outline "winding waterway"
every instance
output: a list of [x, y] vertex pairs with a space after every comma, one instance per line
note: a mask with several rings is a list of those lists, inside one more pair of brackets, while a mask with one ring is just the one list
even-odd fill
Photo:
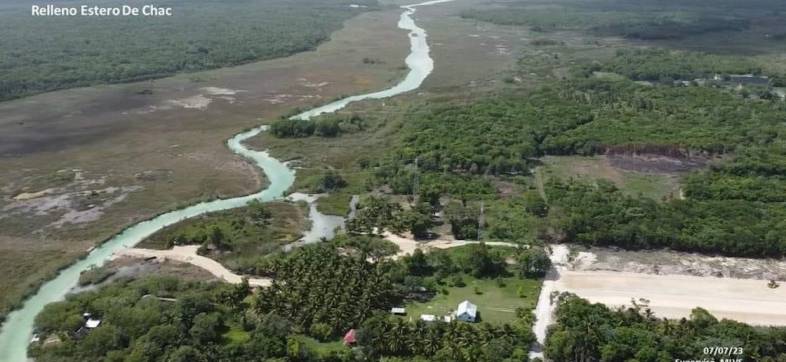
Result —
[[[264, 171], [270, 186], [259, 192], [241, 197], [204, 202], [182, 209], [162, 214], [152, 219], [138, 223], [126, 229], [90, 252], [87, 256], [63, 270], [53, 279], [43, 284], [38, 291], [24, 302], [22, 308], [9, 314], [0, 332], [0, 362], [21, 362], [27, 359], [27, 347], [33, 331], [34, 320], [47, 304], [62, 300], [77, 283], [80, 273], [94, 265], [101, 266], [117, 251], [132, 247], [155, 232], [180, 221], [207, 213], [241, 207], [253, 200], [269, 201], [282, 198], [295, 180], [295, 172], [284, 163], [272, 157], [266, 152], [251, 150], [242, 143], [266, 130], [268, 126], [262, 126], [236, 135], [227, 142], [228, 147], [235, 153], [251, 161]], [[380, 99], [390, 97], [417, 89], [432, 71], [434, 66], [431, 58], [425, 30], [417, 26], [411, 16], [415, 13], [417, 7], [443, 3], [453, 0], [434, 0], [415, 4], [402, 6], [404, 10], [398, 23], [398, 27], [409, 32], [411, 51], [406, 59], [406, 63], [410, 70], [404, 79], [394, 86], [382, 91], [348, 97], [296, 115], [293, 119], [305, 120], [318, 115], [338, 111], [353, 102], [369, 99]]]

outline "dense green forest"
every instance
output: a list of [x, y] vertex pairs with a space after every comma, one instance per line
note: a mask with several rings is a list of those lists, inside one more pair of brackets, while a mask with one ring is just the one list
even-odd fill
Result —
[[[674, 321], [655, 318], [646, 307], [635, 306], [622, 310], [612, 310], [601, 304], [592, 304], [575, 296], [563, 295], [560, 299], [556, 314], [555, 326], [549, 331], [545, 351], [546, 357], [556, 362], [581, 361], [654, 361], [697, 360], [727, 358], [734, 360], [739, 357], [743, 361], [781, 361], [786, 359], [786, 328], [758, 328], [728, 320], [719, 321], [705, 310], [698, 308], [693, 310], [690, 318]], [[705, 353], [705, 347], [736, 347], [742, 349], [742, 354], [716, 355]]]
[[593, 185], [576, 181], [566, 183], [554, 182], [547, 185], [546, 190], [551, 205], [550, 216], [557, 233], [554, 237], [561, 241], [567, 241], [591, 245], [614, 245], [630, 249], [671, 248], [676, 250], [723, 254], [732, 256], [779, 257], [786, 255], [786, 240], [782, 237], [786, 231], [786, 207], [781, 203], [771, 204], [738, 199], [674, 200], [662, 203], [643, 197], [627, 197], [611, 184], [603, 182]]
[[[343, 21], [364, 9], [348, 7], [352, 4], [377, 5], [375, 0], [235, 0], [218, 2], [207, 0], [166, 0], [155, 4], [160, 7], [173, 7], [174, 17], [31, 17], [29, 4], [21, 2], [0, 5], [0, 84], [0, 101], [58, 89], [105, 83], [128, 82], [162, 77], [181, 72], [192, 72], [283, 56], [312, 49], [340, 27]], [[72, 2], [58, 1], [53, 4], [60, 6], [73, 6]], [[100, 5], [107, 6], [119, 4], [113, 0]]]
[[[127, 361], [200, 361], [218, 360], [220, 356], [229, 360], [238, 360], [243, 357], [258, 356], [262, 358], [286, 356], [287, 331], [274, 316], [247, 320], [238, 311], [244, 308], [244, 299], [251, 292], [247, 285], [232, 286], [218, 283], [186, 282], [174, 278], [150, 277], [137, 280], [124, 280], [113, 283], [100, 290], [72, 295], [64, 302], [49, 305], [36, 319], [36, 327], [39, 334], [58, 335], [60, 342], [48, 347], [32, 346], [32, 355], [39, 361], [86, 360]], [[245, 345], [239, 346], [232, 343], [221, 343], [230, 329], [239, 329], [244, 324], [252, 330]], [[87, 333], [76, 333], [84, 323], [83, 315], [85, 311], [102, 320], [101, 326]]]
[[395, 356], [406, 358], [416, 357], [412, 360], [419, 361], [458, 362], [489, 362], [493, 361], [508, 362], [527, 361], [527, 345], [533, 340], [526, 335], [522, 335], [522, 330], [507, 324], [497, 326], [486, 323], [476, 326], [464, 323], [446, 323], [442, 322], [428, 323], [419, 320], [414, 323], [408, 323], [400, 318], [379, 315], [365, 321], [358, 333], [359, 344], [366, 346], [371, 356]]
[[[415, 195], [430, 207], [416, 206], [425, 216], [442, 209], [455, 237], [473, 239], [480, 237], [478, 201], [485, 200], [489, 214], [485, 221], [485, 238], [517, 241], [538, 239], [598, 245], [614, 245], [633, 249], [666, 247], [680, 250], [757, 257], [786, 255], [785, 224], [786, 180], [783, 176], [786, 102], [717, 84], [683, 86], [664, 81], [646, 85], [629, 80], [595, 76], [584, 63], [574, 67], [571, 78], [530, 91], [506, 90], [497, 95], [460, 105], [442, 104], [415, 110], [402, 127], [395, 147], [371, 165], [377, 184], [388, 186], [393, 193]], [[523, 177], [540, 164], [541, 155], [592, 155], [608, 153], [622, 154], [647, 153], [679, 158], [722, 156], [707, 169], [691, 173], [684, 179], [685, 200], [652, 200], [642, 196], [632, 197], [605, 183], [556, 182], [545, 185], [546, 200], [531, 190], [532, 184]], [[755, 71], [744, 60], [704, 54], [658, 50], [619, 51], [611, 60], [593, 65], [597, 71], [612, 71], [632, 79], [671, 79], [737, 71]], [[526, 191], [515, 198], [500, 198], [494, 185], [501, 180], [519, 185]], [[439, 198], [447, 196], [454, 200], [447, 204]]]
[[769, 146], [758, 146], [739, 149], [730, 161], [710, 166], [709, 170], [689, 175], [685, 181], [685, 193], [690, 199], [707, 200], [742, 200], [764, 202], [769, 203], [786, 202], [786, 147], [780, 140], [776, 144]]
[[708, 87], [645, 86], [629, 81], [613, 81], [588, 77], [564, 81], [526, 94], [494, 97], [479, 100], [469, 105], [437, 107], [430, 113], [413, 117], [402, 129], [400, 145], [374, 167], [376, 175], [390, 184], [399, 193], [411, 193], [415, 159], [418, 171], [439, 174], [450, 172], [463, 176], [452, 178], [457, 185], [446, 185], [444, 179], [431, 175], [421, 177], [422, 190], [431, 186], [430, 177], [438, 178], [433, 186], [441, 189], [461, 189], [467, 182], [474, 185], [467, 190], [484, 194], [483, 180], [472, 180], [471, 175], [499, 175], [526, 174], [542, 155], [589, 155], [614, 151], [651, 151], [677, 155], [690, 152], [728, 153], [743, 145], [773, 144], [784, 129], [781, 120], [786, 113], [786, 104], [777, 100], [746, 99], [725, 89]]
[[[91, 291], [70, 295], [65, 301], [48, 305], [36, 320], [36, 332], [48, 343], [33, 343], [32, 354], [38, 361], [90, 360], [117, 361], [238, 361], [261, 360], [292, 361], [372, 361], [394, 356], [433, 361], [522, 361], [533, 338], [531, 332], [532, 315], [529, 309], [521, 308], [509, 322], [500, 324], [451, 322], [413, 322], [389, 315], [389, 307], [399, 305], [411, 299], [428, 300], [450, 281], [468, 275], [478, 278], [496, 278], [502, 275], [525, 278], [541, 278], [549, 266], [543, 249], [519, 250], [499, 250], [480, 245], [426, 254], [420, 253], [395, 261], [368, 262], [368, 256], [390, 254], [390, 246], [376, 238], [342, 236], [334, 243], [325, 243], [299, 248], [276, 259], [269, 273], [277, 278], [272, 287], [252, 293], [247, 283], [232, 285], [215, 282], [188, 282], [166, 277], [125, 278]], [[335, 347], [336, 341], [351, 328], [357, 329], [357, 348]], [[83, 312], [102, 321], [98, 328], [85, 330]], [[504, 260], [513, 257], [517, 262], [509, 268]]]
[[557, 1], [515, 1], [498, 8], [474, 9], [462, 12], [462, 17], [506, 25], [528, 25], [535, 31], [544, 32], [564, 30], [587, 31], [598, 36], [619, 36], [631, 39], [644, 40], [657, 40], [680, 39], [711, 33], [727, 33], [748, 30], [759, 18], [782, 17], [785, 9], [784, 4], [768, 1], [757, 0], [755, 5], [748, 1], [733, 0], [723, 1], [696, 1], [688, 2], [675, 0], [657, 1], [623, 0], [594, 0], [588, 1], [561, 0]]
[[614, 58], [604, 62], [594, 62], [586, 66], [584, 71], [590, 73], [596, 71], [611, 72], [625, 76], [633, 80], [650, 81], [667, 81], [680, 80], [711, 79], [716, 75], [743, 74], [759, 74], [763, 72], [760, 66], [745, 58], [741, 57], [708, 54], [699, 52], [678, 51], [654, 48], [656, 49], [625, 49], [619, 50]]
[[660, 11], [648, 14], [626, 11], [614, 11], [606, 12], [566, 8], [562, 10], [547, 9], [513, 8], [514, 9], [470, 10], [462, 12], [462, 17], [486, 21], [504, 25], [527, 25], [536, 31], [543, 32], [563, 30], [588, 30], [598, 35], [621, 36], [627, 38], [646, 40], [675, 39], [712, 32], [737, 31], [747, 29], [750, 25], [748, 21], [743, 19], [729, 19], [725, 17], [699, 16], [684, 17], [684, 14], [668, 11]]
[[[469, 175], [526, 173], [536, 162], [534, 158], [547, 154], [556, 155], [576, 154], [589, 155], [615, 150], [645, 150], [679, 153], [689, 150], [716, 153], [729, 153], [740, 145], [770, 143], [784, 130], [781, 120], [786, 113], [786, 104], [778, 100], [747, 99], [738, 94], [719, 88], [695, 86], [685, 87], [640, 85], [628, 80], [617, 81], [595, 78], [590, 75], [564, 81], [524, 94], [507, 94], [482, 99], [465, 106], [452, 105], [435, 107], [431, 112], [413, 117], [403, 128], [400, 144], [386, 159], [380, 161], [376, 174], [397, 186], [396, 176], [408, 178], [408, 165], [414, 165], [416, 158], [419, 171], [450, 172]], [[397, 187], [402, 192], [408, 187]]]
[[323, 116], [316, 120], [297, 120], [285, 118], [278, 120], [271, 125], [271, 133], [275, 136], [281, 138], [298, 138], [314, 136], [325, 137], [336, 137], [343, 133], [352, 133], [358, 131], [363, 130], [365, 126], [365, 122], [359, 115], [352, 115], [348, 117], [330, 116]]

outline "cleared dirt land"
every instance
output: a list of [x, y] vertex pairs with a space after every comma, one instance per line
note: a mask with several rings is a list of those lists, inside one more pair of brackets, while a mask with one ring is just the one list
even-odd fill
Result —
[[[177, 246], [169, 250], [163, 250], [143, 249], [135, 248], [123, 250], [117, 254], [118, 257], [157, 258], [164, 261], [171, 260], [194, 265], [207, 271], [211, 274], [230, 283], [236, 284], [241, 283], [243, 276], [238, 275], [227, 269], [221, 264], [214, 260], [197, 254], [198, 245], [189, 245], [187, 246]], [[265, 278], [249, 278], [249, 285], [264, 287], [270, 286], [271, 279]]]
[[0, 187], [0, 271], [5, 277], [0, 283], [0, 316], [43, 280], [97, 243], [120, 231], [124, 227], [162, 212], [201, 200], [249, 193], [260, 188], [266, 182], [257, 171], [226, 148], [225, 140], [245, 128], [268, 122], [297, 108], [305, 108], [344, 95], [382, 88], [401, 78], [408, 45], [407, 34], [396, 27], [401, 10], [392, 9], [360, 15], [346, 22], [344, 27], [316, 50], [289, 57], [212, 71], [182, 75], [154, 81], [66, 90], [0, 103]]
[[[393, 256], [394, 260], [407, 255], [411, 255], [417, 249], [425, 250], [427, 251], [431, 249], [447, 249], [480, 243], [477, 241], [459, 240], [437, 239], [426, 241], [418, 241], [412, 238], [411, 235], [403, 236], [397, 235], [390, 232], [385, 232], [383, 237], [387, 240], [395, 244], [399, 248], [399, 252]], [[514, 248], [522, 246], [519, 244], [504, 242], [485, 242], [485, 244], [489, 246], [510, 247]]]
[[[548, 328], [553, 322], [556, 294], [566, 292], [571, 293], [595, 303], [601, 303], [611, 307], [630, 307], [633, 303], [650, 308], [656, 317], [674, 319], [689, 317], [692, 310], [697, 307], [706, 309], [719, 319], [729, 319], [756, 325], [786, 325], [786, 287], [769, 288], [767, 280], [754, 278], [761, 275], [747, 274], [751, 279], [678, 274], [661, 274], [592, 269], [608, 267], [608, 260], [614, 259], [615, 266], [626, 265], [626, 261], [638, 260], [636, 255], [628, 255], [635, 252], [615, 252], [604, 250], [598, 264], [595, 253], [581, 252], [573, 258], [567, 244], [550, 245], [553, 267], [544, 280], [535, 312], [536, 320], [533, 330], [539, 343], [530, 354], [531, 358], [542, 357], [541, 346], [545, 341]], [[689, 254], [664, 251], [656, 252], [669, 255], [667, 259], [661, 255], [660, 260], [682, 258], [693, 261], [699, 257], [699, 263], [708, 261], [712, 257], [694, 256], [692, 260]], [[684, 273], [689, 271], [675, 268], [663, 268], [660, 272]], [[743, 264], [750, 259], [737, 258], [733, 264], [726, 260], [725, 266]], [[769, 263], [779, 263], [771, 259]]]
[[561, 271], [555, 286], [557, 290], [570, 292], [594, 302], [615, 306], [631, 305], [631, 300], [649, 305], [657, 317], [676, 318], [688, 317], [692, 309], [698, 306], [708, 310], [719, 319], [726, 318], [756, 325], [786, 325], [786, 287], [769, 288], [766, 281], [760, 280], [688, 276], [682, 275], [659, 275], [617, 272], [589, 271]]

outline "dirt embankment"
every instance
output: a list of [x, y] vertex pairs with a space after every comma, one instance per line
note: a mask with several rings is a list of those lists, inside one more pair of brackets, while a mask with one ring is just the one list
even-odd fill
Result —
[[762, 259], [710, 256], [692, 253], [678, 252], [666, 250], [629, 251], [606, 248], [593, 248], [583, 250], [579, 247], [575, 247], [576, 253], [571, 257], [570, 269], [577, 271], [601, 271], [624, 272], [665, 275], [677, 275], [718, 277], [767, 280], [786, 280], [786, 260], [774, 259]]
[[620, 251], [608, 249], [594, 249], [570, 254], [566, 263], [557, 265], [553, 278], [554, 290], [573, 293], [594, 302], [601, 303], [614, 307], [629, 306], [634, 302], [649, 307], [658, 317], [673, 318], [689, 317], [692, 310], [697, 307], [705, 308], [719, 318], [725, 318], [756, 325], [786, 325], [786, 287], [770, 288], [768, 280], [786, 280], [786, 261], [737, 258], [713, 257], [668, 251]]
[[655, 152], [645, 153], [607, 152], [606, 156], [612, 166], [624, 170], [648, 173], [672, 174], [688, 172], [705, 167], [712, 159], [705, 155], [690, 155], [686, 154], [669, 152], [659, 153]]
[[763, 280], [727, 278], [703, 277], [680, 275], [661, 275], [621, 272], [599, 271], [562, 271], [556, 283], [556, 289], [573, 293], [592, 302], [602, 303], [613, 307], [630, 306], [633, 301], [650, 308], [657, 317], [680, 318], [689, 317], [692, 310], [697, 307], [706, 309], [719, 319], [725, 318], [756, 325], [786, 325], [786, 287], [769, 288]]
[[[530, 352], [530, 358], [543, 357], [542, 348], [548, 327], [552, 323], [555, 305], [554, 295], [567, 291], [595, 303], [601, 303], [614, 308], [629, 306], [633, 303], [649, 308], [657, 317], [675, 319], [690, 317], [691, 311], [697, 307], [704, 308], [720, 319], [729, 319], [755, 325], [786, 325], [786, 286], [771, 288], [767, 281], [755, 277], [765, 270], [780, 270], [786, 262], [771, 260], [767, 261], [737, 258], [718, 258], [665, 251], [641, 252], [629, 252], [604, 249], [571, 253], [566, 245], [551, 245], [551, 258], [554, 266], [545, 278], [534, 314], [536, 319], [533, 329], [537, 339]], [[710, 271], [720, 265], [735, 273], [736, 277], [714, 277]], [[657, 269], [641, 269], [641, 265], [652, 266], [667, 261], [672, 267]], [[751, 269], [745, 265], [752, 262], [757, 265]]]
[[[169, 250], [163, 250], [143, 249], [135, 248], [122, 250], [115, 255], [118, 257], [154, 258], [165, 260], [171, 260], [191, 264], [207, 271], [213, 275], [230, 283], [236, 284], [240, 283], [244, 277], [233, 272], [227, 269], [217, 261], [197, 254], [198, 245], [190, 245], [186, 246], [177, 246]], [[266, 287], [271, 285], [272, 280], [268, 278], [248, 278], [249, 285], [259, 287]]]
[[[462, 240], [442, 239], [438, 239], [423, 241], [419, 241], [408, 235], [402, 236], [389, 232], [385, 232], [383, 235], [385, 239], [394, 243], [399, 247], [399, 252], [392, 257], [393, 259], [397, 259], [407, 255], [411, 255], [416, 249], [419, 249], [427, 251], [431, 249], [445, 249], [481, 243], [477, 241]], [[491, 246], [514, 247], [522, 247], [522, 245], [513, 243], [503, 242], [485, 242], [485, 244]]]

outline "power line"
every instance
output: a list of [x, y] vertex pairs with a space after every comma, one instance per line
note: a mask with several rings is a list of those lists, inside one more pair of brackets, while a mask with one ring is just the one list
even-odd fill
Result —
[[484, 215], [484, 202], [485, 201], [481, 200], [480, 209], [480, 215], [478, 219], [478, 225], [477, 240], [482, 240], [483, 233]]
[[415, 173], [413, 183], [413, 191], [412, 189], [414, 202], [417, 206], [417, 201], [419, 185], [419, 164], [418, 166], [419, 159], [417, 156], [414, 163], [415, 165]]

